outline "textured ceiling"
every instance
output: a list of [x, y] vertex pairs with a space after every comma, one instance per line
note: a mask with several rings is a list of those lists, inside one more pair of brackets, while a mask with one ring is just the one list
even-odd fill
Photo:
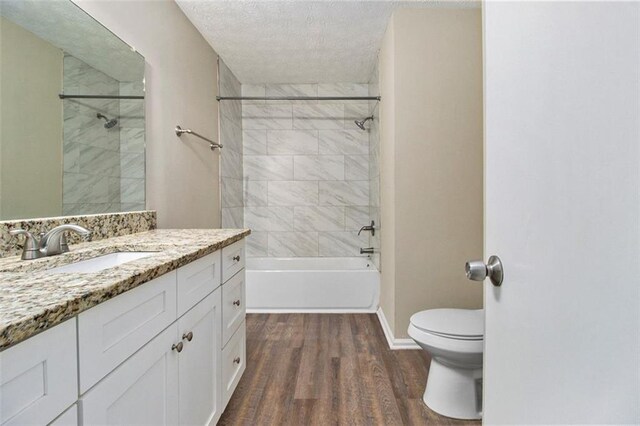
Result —
[[139, 54], [133, 51], [129, 46], [73, 3], [67, 0], [62, 1], [22, 0], [0, 0], [0, 15], [24, 28], [66, 52], [119, 81], [138, 81], [143, 78], [144, 70], [144, 58]]
[[479, 3], [472, 1], [335, 1], [331, 0], [317, 1], [290, 0], [282, 1], [176, 0], [178, 5], [242, 83], [368, 82], [372, 72], [380, 45], [389, 19], [394, 9], [401, 7], [479, 7]]

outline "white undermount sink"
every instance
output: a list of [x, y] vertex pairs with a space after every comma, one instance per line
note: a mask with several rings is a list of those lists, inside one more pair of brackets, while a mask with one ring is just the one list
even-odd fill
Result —
[[151, 256], [158, 252], [116, 252], [109, 254], [103, 255], [93, 258], [49, 269], [47, 272], [56, 273], [93, 273], [118, 266], [126, 263]]

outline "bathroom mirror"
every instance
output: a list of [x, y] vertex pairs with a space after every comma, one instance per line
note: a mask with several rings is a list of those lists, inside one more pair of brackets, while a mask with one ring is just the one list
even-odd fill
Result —
[[69, 0], [44, 1], [32, 0], [1, 0], [0, 8], [0, 220], [141, 210], [145, 208], [144, 57]]

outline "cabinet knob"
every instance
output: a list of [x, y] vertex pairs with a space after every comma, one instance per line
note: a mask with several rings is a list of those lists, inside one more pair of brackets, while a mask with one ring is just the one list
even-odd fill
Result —
[[193, 332], [189, 331], [191, 332], [185, 333], [184, 333], [182, 337], [183, 341], [185, 339], [190, 342], [192, 340], [193, 336]]
[[233, 305], [237, 306], [239, 307], [241, 302], [239, 298], [238, 300], [233, 301]]
[[238, 364], [240, 364], [241, 358], [239, 357], [237, 357], [233, 359], [233, 363]]
[[232, 259], [237, 262], [241, 261], [240, 260], [240, 255], [236, 255], [235, 257], [234, 255]]
[[172, 350], [176, 350], [179, 354], [183, 349], [183, 343], [181, 342], [176, 343], [178, 344], [173, 344], [171, 348]]

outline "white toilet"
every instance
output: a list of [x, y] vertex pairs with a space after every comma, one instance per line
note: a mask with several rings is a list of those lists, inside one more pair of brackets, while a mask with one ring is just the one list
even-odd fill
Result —
[[480, 419], [482, 415], [482, 376], [483, 354], [484, 310], [446, 309], [433, 309], [419, 312], [411, 317], [408, 332], [411, 338], [430, 354], [431, 360], [425, 393], [423, 399], [426, 405], [434, 411], [448, 417], [460, 419]]

